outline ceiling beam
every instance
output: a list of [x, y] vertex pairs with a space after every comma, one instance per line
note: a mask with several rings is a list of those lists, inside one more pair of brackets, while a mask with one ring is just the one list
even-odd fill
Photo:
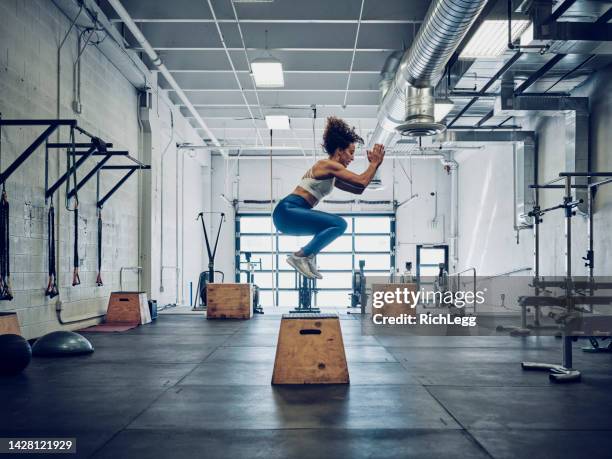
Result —
[[[341, 75], [350, 73], [348, 69], [344, 69], [342, 70], [283, 70], [284, 75], [285, 74], [337, 74]], [[233, 74], [233, 70], [213, 70], [209, 69], [205, 70], [192, 69], [168, 69], [172, 73], [212, 73], [210, 74], [226, 73]], [[380, 70], [353, 70], [352, 74], [365, 74], [380, 75]], [[237, 73], [246, 74], [250, 74], [249, 70], [236, 70]]]
[[[272, 93], [281, 92], [324, 92], [322, 93], [337, 92], [344, 93], [346, 89], [325, 89], [315, 88], [307, 89], [309, 88], [291, 89], [253, 89], [223, 88], [225, 89], [211, 88], [207, 89], [197, 88], [192, 89], [188, 88], [181, 88], [187, 92], [212, 92], [216, 93], [223, 92], [256, 92], [263, 93], [268, 92]], [[376, 89], [348, 89], [348, 93], [379, 93], [380, 91]], [[170, 88], [164, 90], [172, 92], [175, 91]]]
[[[244, 19], [240, 18], [240, 23], [285, 24], [357, 24], [359, 20], [310, 19], [297, 20], [289, 19]], [[214, 23], [214, 19], [193, 19], [189, 18], [183, 19], [178, 19], [143, 18], [132, 20], [137, 23]], [[423, 20], [361, 20], [362, 24], [384, 25], [393, 24], [421, 24]], [[235, 19], [219, 19], [218, 22], [223, 23], [235, 24]], [[111, 19], [110, 22], [121, 23], [121, 19]]]
[[[494, 76], [490, 78], [488, 82], [481, 88], [479, 92], [484, 95], [488, 90], [506, 71], [510, 69], [515, 62], [522, 56], [522, 52], [516, 52], [511, 58], [507, 60], [501, 68], [496, 72]], [[472, 98], [447, 125], [448, 128], [452, 127], [461, 117], [465, 115], [469, 108], [477, 102], [480, 96], [475, 96], [477, 97]]]
[[522, 93], [536, 82], [540, 78], [559, 62], [567, 55], [563, 54], [556, 54], [548, 61], [542, 66], [534, 72], [522, 83], [515, 89], [515, 94], [517, 95]]
[[[143, 50], [147, 55], [156, 68], [164, 77], [171, 87], [175, 89], [176, 93], [180, 99], [196, 121], [198, 126], [202, 129], [213, 144], [219, 146], [220, 144], [218, 140], [210, 130], [198, 112], [184, 93], [176, 81], [167, 69], [158, 55], [151, 46], [146, 38], [139, 29], [137, 25], [132, 21], [129, 14], [122, 5], [120, 0], [108, 0], [110, 4], [117, 14], [121, 17], [132, 34], [141, 45]], [[221, 150], [224, 155], [228, 154], [223, 150]]]
[[[268, 51], [273, 52], [277, 51], [284, 52], [353, 52], [353, 48], [269, 48]], [[153, 49], [157, 51], [200, 51], [223, 52], [225, 51], [223, 47], [154, 47]], [[398, 51], [394, 48], [357, 48], [355, 52], [366, 52], [377, 53]], [[240, 47], [227, 47], [228, 51], [233, 52], [240, 52], [244, 51], [244, 48]], [[261, 52], [262, 48], [247, 48], [247, 51], [256, 51]], [[144, 51], [144, 48], [136, 46], [130, 49], [138, 51]]]
[[[262, 105], [262, 108], [268, 109], [287, 110], [312, 110], [312, 105], [298, 105], [284, 106]], [[197, 104], [193, 104], [194, 107], [211, 108], [226, 108], [231, 109], [240, 108], [244, 108], [244, 104]], [[360, 108], [379, 107], [378, 103], [374, 104], [351, 104], [351, 108]], [[342, 104], [318, 104], [316, 108], [343, 108]], [[182, 104], [175, 104], [179, 107], [185, 108], [186, 106]], [[312, 112], [311, 112], [308, 118], [312, 118]]]
[[566, 12], [576, 1], [577, 0], [564, 0], [551, 15], [545, 22], [546, 23], [550, 23], [554, 22]]

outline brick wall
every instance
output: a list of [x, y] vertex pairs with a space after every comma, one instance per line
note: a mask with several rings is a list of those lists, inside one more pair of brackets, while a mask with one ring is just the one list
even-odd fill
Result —
[[[79, 192], [79, 248], [81, 286], [72, 287], [73, 213], [65, 210], [65, 187], [56, 192], [55, 207], [59, 217], [59, 250], [58, 269], [60, 296], [50, 301], [44, 295], [47, 279], [47, 205], [44, 198], [45, 182], [45, 149], [41, 147], [11, 176], [6, 185], [11, 207], [11, 265], [14, 301], [0, 301], [0, 311], [17, 311], [25, 337], [33, 338], [58, 328], [80, 328], [96, 322], [92, 321], [62, 327], [56, 317], [57, 301], [61, 302], [64, 320], [86, 317], [105, 312], [109, 293], [119, 289], [119, 271], [122, 266], [138, 266], [142, 260], [138, 259], [139, 209], [138, 180], [135, 174], [107, 203], [103, 208], [104, 234], [102, 273], [104, 286], [96, 287], [97, 252], [96, 185], [94, 178]], [[71, 23], [49, 0], [0, 0], [0, 111], [4, 118], [58, 118], [58, 47]], [[59, 85], [59, 118], [77, 118], [79, 126], [115, 145], [115, 149], [126, 149], [136, 158], [139, 154], [139, 127], [137, 111], [137, 91], [99, 51], [95, 46], [87, 46], [81, 58], [81, 91], [82, 113], [73, 112], [73, 63], [77, 56], [77, 32], [74, 28], [62, 49]], [[1, 169], [5, 169], [43, 129], [39, 127], [4, 127], [2, 134]], [[168, 103], [163, 110], [161, 102], [156, 109], [160, 131], [153, 133], [152, 164], [159, 166], [160, 145], [168, 140]], [[54, 151], [50, 154], [49, 174], [52, 181], [65, 171], [66, 152]], [[175, 110], [176, 125], [182, 132], [181, 137], [195, 143], [199, 138], [191, 127]], [[105, 171], [100, 179], [102, 192], [109, 189], [121, 177], [121, 172]], [[123, 289], [138, 289], [138, 276], [126, 272]], [[149, 225], [159, 217], [158, 201], [152, 198], [153, 214], [144, 216], [143, 224]], [[189, 208], [201, 207], [203, 193], [189, 193]], [[194, 271], [198, 270], [201, 253], [188, 253]], [[86, 173], [94, 162], [90, 159], [79, 171], [80, 178]], [[176, 177], [166, 177], [168, 189], [176, 189]], [[173, 206], [163, 211], [176, 225]], [[63, 127], [59, 139], [68, 141], [68, 129]], [[176, 235], [165, 241], [174, 251]], [[173, 282], [167, 288], [168, 295], [174, 296], [175, 286]], [[151, 245], [160, 246], [153, 233]], [[154, 265], [160, 261], [152, 257], [149, 261]], [[167, 101], [165, 94], [154, 99]], [[113, 158], [113, 164], [127, 161]], [[59, 140], [55, 134], [50, 141]], [[177, 257], [173, 251], [168, 257]], [[201, 170], [193, 167], [196, 174]]]

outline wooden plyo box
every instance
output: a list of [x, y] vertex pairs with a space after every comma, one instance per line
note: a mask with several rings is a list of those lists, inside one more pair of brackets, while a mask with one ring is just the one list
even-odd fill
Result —
[[19, 323], [17, 314], [13, 312], [0, 312], [0, 334], [11, 334], [22, 335]]
[[142, 292], [112, 292], [110, 296], [105, 321], [107, 323], [119, 323], [142, 324], [151, 323], [151, 318], [146, 293]]
[[336, 314], [324, 314], [305, 313], [301, 314], [286, 314], [282, 316], [272, 379], [272, 384], [349, 384], [349, 375], [339, 318]]
[[416, 315], [416, 308], [412, 308], [411, 296], [408, 297], [409, 301], [407, 302], [386, 302], [382, 307], [378, 308], [374, 307], [373, 302], [374, 293], [378, 291], [387, 292], [394, 292], [398, 289], [403, 292], [406, 288], [409, 292], [417, 292], [417, 283], [389, 283], [387, 284], [372, 284], [372, 299], [371, 314], [380, 314], [385, 317], [399, 317], [403, 314], [406, 314], [414, 316]]
[[206, 301], [207, 305], [207, 319], [251, 319], [253, 312], [253, 291], [252, 284], [242, 283], [211, 283], [207, 285]]

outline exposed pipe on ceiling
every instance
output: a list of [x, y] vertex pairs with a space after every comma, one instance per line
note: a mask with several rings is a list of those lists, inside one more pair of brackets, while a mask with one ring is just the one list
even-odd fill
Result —
[[[119, 32], [106, 17], [95, 2], [88, 0], [52, 0], [56, 7], [71, 21], [78, 14], [78, 21], [76, 25], [83, 28], [104, 29], [108, 39], [104, 39], [99, 42], [95, 46], [124, 77], [136, 88], [143, 89], [148, 86], [149, 71], [134, 52], [125, 48], [123, 40]], [[85, 14], [80, 15], [79, 10]]]
[[[424, 160], [433, 159], [444, 160], [448, 158], [445, 155], [440, 153], [441, 154], [420, 154], [412, 155], [412, 159], [417, 160]], [[239, 157], [237, 155], [229, 156], [229, 159], [250, 160], [254, 160], [269, 159], [271, 155], [258, 154], [254, 155], [243, 155]], [[303, 161], [304, 157], [300, 155], [277, 155], [273, 156], [273, 160], [298, 160]], [[385, 157], [387, 159], [404, 159], [407, 157], [404, 155], [390, 155]], [[360, 157], [356, 159], [365, 159], [365, 157]]]
[[404, 55], [393, 80], [379, 108], [377, 125], [369, 141], [368, 146], [378, 143], [389, 145], [397, 133], [396, 129], [401, 128], [404, 134], [417, 136], [424, 135], [432, 135], [443, 130], [444, 126], [434, 121], [434, 100], [433, 89], [439, 80], [450, 57], [457, 48], [484, 7], [488, 0], [434, 0], [431, 5], [412, 46]]
[[[234, 155], [230, 155], [230, 157], [238, 157], [242, 152], [249, 151], [291, 151], [296, 151], [303, 152], [306, 150], [311, 150], [313, 149], [291, 146], [276, 146], [244, 145], [224, 145], [224, 148], [231, 150], [239, 150], [239, 154]], [[482, 150], [484, 146], [474, 145], [476, 146], [456, 146], [448, 144], [443, 145], [419, 146], [415, 143], [402, 143], [398, 142], [395, 146], [412, 146], [414, 150], [423, 151], [429, 151], [438, 152], [450, 150]], [[216, 150], [218, 147], [202, 145], [178, 144], [176, 148], [190, 150]], [[355, 158], [364, 158], [367, 156], [356, 154]], [[389, 151], [398, 151], [394, 148]], [[207, 166], [207, 164], [200, 163], [204, 166]]]
[[448, 239], [449, 243], [449, 252], [453, 269], [456, 270], [458, 263], [458, 214], [459, 216], [458, 197], [459, 190], [458, 183], [458, 174], [459, 174], [457, 161], [449, 159], [444, 159], [442, 162], [451, 178], [451, 188], [450, 195], [451, 199], [450, 206], [450, 234]]
[[381, 103], [382, 102], [392, 83], [396, 73], [401, 61], [403, 55], [403, 51], [395, 51], [388, 56], [385, 62], [381, 71], [380, 70], [381, 79], [379, 83], [379, 87], [381, 99]]
[[[222, 145], [206, 124], [198, 112], [162, 61], [138, 27], [122, 4], [120, 0], [108, 0], [109, 3], [126, 26], [142, 47], [153, 64], [165, 78], [179, 98], [214, 145], [221, 147]], [[223, 149], [219, 149], [225, 157], [228, 153]]]

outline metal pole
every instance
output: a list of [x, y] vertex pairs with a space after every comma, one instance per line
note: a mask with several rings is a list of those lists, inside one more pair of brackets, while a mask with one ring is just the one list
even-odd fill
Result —
[[[540, 245], [540, 217], [537, 212], [535, 213], [533, 226], [534, 230], [534, 274], [535, 296], [539, 296], [539, 287], [538, 287], [540, 268], [540, 261], [539, 257]], [[535, 306], [534, 309], [535, 314], [534, 325], [536, 328], [540, 326], [539, 317], [540, 315], [539, 306]], [[522, 328], [527, 328], [526, 313], [526, 309], [524, 306], [521, 313]], [[539, 209], [539, 193], [538, 189], [534, 189], [535, 199], [535, 207]]]
[[[45, 190], [49, 189], [48, 188], [49, 176], [49, 144], [47, 140], [45, 148]], [[45, 196], [45, 204], [46, 206], [48, 200], [47, 196]]]
[[[573, 212], [573, 208], [568, 205], [572, 201], [571, 188], [571, 177], [567, 176], [565, 179], [565, 189], [564, 204], [566, 205], [565, 210], [565, 238], [566, 242], [565, 277], [565, 288], [567, 313], [569, 313], [572, 307], [571, 300], [572, 283], [571, 254], [571, 220]], [[563, 330], [563, 366], [567, 369], [572, 369], [572, 338], [566, 335], [566, 330]]]
[[[225, 218], [224, 213], [221, 213], [218, 231], [217, 232], [214, 248], [213, 249], [212, 256], [209, 256], [209, 282], [214, 284], [214, 261], [218, 245], [221, 229]], [[203, 216], [202, 222], [204, 226]]]
[[[590, 296], [594, 296], [594, 251], [593, 228], [594, 211], [593, 207], [594, 203], [593, 194], [597, 189], [589, 186], [587, 193], [588, 215], [588, 223], [587, 230], [589, 245], [586, 259], [589, 269], [589, 279], [590, 291], [589, 289]], [[590, 308], [590, 312], [593, 312], [593, 306], [591, 303]]]
[[594, 275], [594, 255], [593, 224], [594, 212], [593, 205], [594, 207], [593, 193], [596, 189], [589, 187], [588, 192], [587, 200], [588, 206], [588, 224], [587, 231], [589, 242], [588, 252], [587, 256], [587, 260], [589, 268], [589, 279], [592, 283]]
[[214, 259], [213, 261], [214, 256], [210, 246], [207, 231], [205, 226], [203, 212], [201, 212], [198, 216], [201, 220], [204, 235], [205, 239], [206, 247], [209, 259], [208, 266], [209, 270], [208, 277], [208, 282], [214, 283]]

